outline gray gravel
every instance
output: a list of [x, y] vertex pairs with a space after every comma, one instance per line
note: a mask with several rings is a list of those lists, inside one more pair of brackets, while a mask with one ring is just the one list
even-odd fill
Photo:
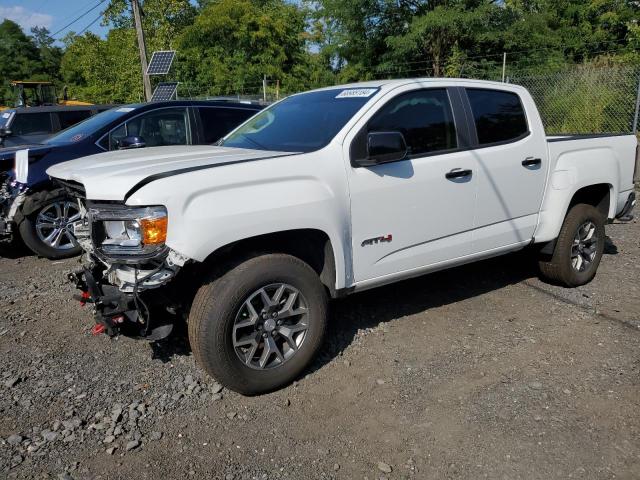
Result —
[[69, 299], [73, 291], [64, 278], [77, 260], [53, 262], [0, 249], [0, 478], [216, 478], [220, 479], [377, 478], [640, 478], [640, 362], [640, 223], [607, 226], [611, 241], [595, 282], [572, 291], [540, 282], [526, 253], [512, 255], [356, 295], [332, 304], [330, 335], [318, 360], [298, 382], [274, 394], [248, 398], [226, 391], [196, 366], [183, 334], [157, 345], [90, 335], [91, 313]]

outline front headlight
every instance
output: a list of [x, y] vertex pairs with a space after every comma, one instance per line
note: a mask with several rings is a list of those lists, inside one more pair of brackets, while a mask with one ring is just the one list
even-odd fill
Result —
[[92, 234], [93, 242], [98, 251], [108, 257], [145, 257], [152, 256], [164, 250], [167, 233], [168, 222], [167, 211], [163, 206], [145, 207], [133, 207], [113, 206], [102, 206], [90, 208], [89, 213], [92, 224]]

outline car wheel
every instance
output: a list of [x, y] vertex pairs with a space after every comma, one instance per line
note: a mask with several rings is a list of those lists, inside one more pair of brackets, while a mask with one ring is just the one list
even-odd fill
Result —
[[72, 198], [59, 197], [50, 200], [36, 211], [25, 217], [19, 226], [20, 236], [29, 249], [40, 256], [51, 259], [59, 259], [71, 257], [80, 254], [81, 250], [73, 235], [73, 225], [80, 220], [80, 213], [78, 205]]
[[211, 375], [231, 390], [247, 395], [254, 395], [274, 390], [291, 382], [305, 369], [321, 346], [327, 323], [327, 294], [316, 272], [299, 258], [283, 254], [268, 254], [252, 258], [205, 282], [195, 296], [189, 318], [189, 338], [196, 360]]
[[595, 207], [585, 204], [579, 204], [572, 207], [568, 213], [561, 228], [552, 256], [550, 260], [542, 259], [539, 263], [540, 270], [543, 276], [552, 281], [568, 287], [576, 287], [590, 282], [595, 275], [603, 254], [605, 241], [605, 218]]

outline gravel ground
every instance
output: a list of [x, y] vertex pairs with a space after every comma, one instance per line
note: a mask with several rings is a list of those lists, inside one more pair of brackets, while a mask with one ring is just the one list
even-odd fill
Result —
[[159, 345], [90, 335], [91, 313], [71, 300], [72, 289], [64, 278], [78, 260], [53, 262], [3, 249], [0, 256], [0, 478], [212, 478], [216, 479], [333, 478], [461, 478], [465, 479], [640, 478], [640, 223], [607, 225], [610, 240], [597, 277], [590, 285], [572, 290], [551, 286], [538, 280], [529, 254], [518, 253], [359, 294], [332, 304], [330, 334], [321, 356], [298, 383], [273, 394], [248, 398], [226, 391], [197, 368], [183, 334]]

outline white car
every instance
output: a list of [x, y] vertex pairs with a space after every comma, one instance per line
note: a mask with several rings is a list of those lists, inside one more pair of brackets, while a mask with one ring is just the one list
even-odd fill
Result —
[[96, 331], [154, 339], [166, 336], [175, 322], [187, 319], [191, 346], [201, 366], [229, 388], [248, 395], [280, 388], [300, 375], [321, 346], [327, 322], [327, 299], [536, 245], [544, 277], [569, 287], [585, 284], [594, 277], [604, 249], [606, 220], [629, 215], [635, 202], [634, 187], [637, 141], [635, 135], [547, 137], [534, 102], [525, 88], [501, 83], [445, 79], [382, 80], [327, 88], [291, 96], [262, 111], [213, 146], [175, 146], [110, 152], [53, 166], [47, 172], [78, 197], [84, 220], [75, 230], [78, 241], [86, 251], [84, 268], [72, 276], [83, 292], [81, 300], [95, 305]]

